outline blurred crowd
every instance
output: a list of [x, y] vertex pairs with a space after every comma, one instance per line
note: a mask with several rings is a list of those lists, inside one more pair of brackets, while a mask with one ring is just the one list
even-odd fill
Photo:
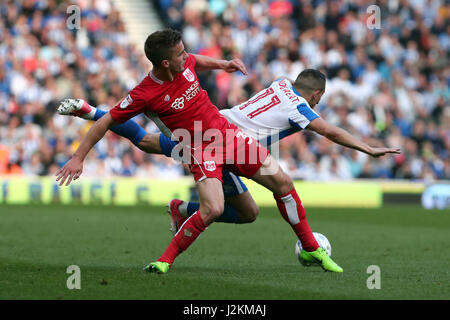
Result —
[[279, 77], [285, 77], [294, 80], [304, 68], [317, 68], [327, 75], [326, 92], [316, 110], [327, 121], [347, 130], [357, 137], [374, 146], [400, 147], [402, 155], [373, 159], [362, 153], [338, 146], [326, 139], [306, 131], [283, 140], [280, 147], [281, 164], [294, 178], [316, 180], [368, 178], [438, 180], [450, 178], [450, 117], [449, 98], [450, 66], [449, 62], [450, 36], [450, 5], [441, 0], [398, 0], [372, 1], [375, 6], [368, 9], [371, 2], [358, 0], [171, 0], [158, 0], [159, 12], [169, 26], [183, 32], [185, 45], [193, 52], [227, 59], [238, 57], [244, 60], [250, 76], [213, 72], [203, 78], [203, 84], [218, 108], [229, 108], [244, 101]]
[[[284, 139], [280, 146], [280, 162], [293, 178], [312, 180], [367, 178], [403, 179], [430, 181], [450, 178], [450, 118], [449, 97], [450, 6], [443, 0], [397, 0], [373, 1], [376, 10], [367, 12], [367, 0], [154, 0], [156, 7], [167, 26], [182, 31], [185, 45], [191, 52], [225, 59], [242, 58], [249, 72], [248, 76], [217, 71], [198, 74], [202, 85], [218, 108], [229, 108], [244, 101], [279, 77], [294, 79], [305, 68], [318, 68], [327, 75], [326, 93], [315, 110], [327, 121], [345, 129], [371, 145], [400, 147], [403, 154], [373, 159], [362, 153], [341, 147], [307, 130]], [[0, 3], [0, 174], [51, 175], [68, 160], [91, 124], [82, 119], [57, 115], [55, 111], [60, 100], [69, 97], [81, 98], [105, 110], [115, 105], [146, 75], [151, 67], [141, 49], [130, 43], [119, 13], [110, 0], [76, 0], [81, 12], [80, 28], [71, 28], [67, 23], [69, 1], [43, 0], [7, 0]], [[164, 156], [144, 154], [126, 140], [109, 132], [89, 155], [84, 168], [84, 175], [118, 175], [146, 177], [177, 177], [187, 174], [182, 167]], [[157, 131], [153, 123], [144, 117], [136, 117], [137, 121], [149, 131]]]
[[[0, 174], [53, 175], [71, 156], [92, 123], [78, 118], [58, 115], [56, 109], [62, 99], [72, 97], [84, 99], [91, 104], [106, 110], [115, 105], [147, 74], [151, 67], [140, 48], [136, 48], [130, 41], [119, 13], [114, 7], [112, 0], [76, 1], [79, 11], [67, 10], [73, 2], [49, 0], [0, 1]], [[84, 175], [106, 175], [179, 177], [185, 171], [170, 159], [157, 155], [145, 155], [127, 140], [108, 132], [105, 139], [101, 140], [89, 154], [84, 169]], [[156, 130], [155, 126], [142, 117], [135, 119], [150, 131]], [[78, 11], [81, 15], [79, 21], [75, 15]]]

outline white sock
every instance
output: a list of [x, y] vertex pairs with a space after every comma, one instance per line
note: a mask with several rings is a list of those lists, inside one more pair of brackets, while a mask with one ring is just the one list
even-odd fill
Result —
[[178, 209], [181, 215], [185, 217], [189, 217], [187, 210], [188, 202], [184, 201], [178, 206]]

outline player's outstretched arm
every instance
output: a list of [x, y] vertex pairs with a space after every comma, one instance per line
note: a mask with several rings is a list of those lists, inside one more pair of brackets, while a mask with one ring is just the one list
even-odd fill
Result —
[[72, 180], [76, 180], [81, 175], [83, 168], [83, 164], [84, 160], [88, 153], [92, 148], [106, 133], [110, 126], [116, 124], [109, 113], [107, 113], [92, 126], [86, 135], [83, 139], [80, 145], [73, 155], [71, 159], [56, 173], [57, 178], [56, 181], [60, 181], [59, 185], [62, 186], [67, 179], [66, 187], [70, 184]]
[[389, 153], [397, 153], [397, 154], [401, 152], [399, 148], [372, 147], [357, 139], [345, 130], [341, 128], [329, 124], [321, 118], [316, 118], [310, 122], [307, 128], [310, 130], [312, 130], [336, 143], [365, 153], [370, 155], [374, 157], [379, 157], [385, 155]]
[[240, 71], [245, 75], [247, 75], [247, 71], [243, 62], [239, 59], [234, 59], [229, 61], [227, 60], [221, 60], [201, 55], [194, 55], [196, 60], [196, 65], [195, 67], [196, 71], [204, 71], [220, 69], [225, 71], [229, 73]]

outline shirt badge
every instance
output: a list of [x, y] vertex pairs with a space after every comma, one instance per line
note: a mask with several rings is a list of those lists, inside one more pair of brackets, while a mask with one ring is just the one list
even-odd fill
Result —
[[192, 71], [188, 68], [183, 72], [183, 75], [188, 81], [193, 82], [195, 79], [195, 77]]

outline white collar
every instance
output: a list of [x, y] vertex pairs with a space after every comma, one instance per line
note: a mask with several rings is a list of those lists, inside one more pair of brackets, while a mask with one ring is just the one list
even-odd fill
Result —
[[159, 79], [154, 75], [152, 71], [150, 71], [149, 74], [150, 78], [156, 82], [157, 83], [161, 85], [165, 82]]

